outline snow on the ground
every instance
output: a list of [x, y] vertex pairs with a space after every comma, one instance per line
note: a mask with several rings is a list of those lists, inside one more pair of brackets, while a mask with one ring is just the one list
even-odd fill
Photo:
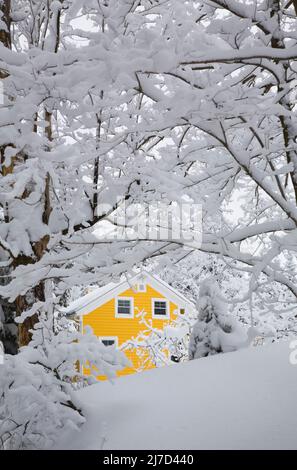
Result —
[[291, 365], [289, 361], [290, 350], [288, 342], [284, 342], [195, 360], [120, 378], [113, 384], [105, 382], [94, 385], [77, 392], [82, 405], [88, 417], [88, 421], [80, 432], [75, 432], [60, 444], [60, 448], [81, 449], [199, 449], [297, 449], [297, 366]]

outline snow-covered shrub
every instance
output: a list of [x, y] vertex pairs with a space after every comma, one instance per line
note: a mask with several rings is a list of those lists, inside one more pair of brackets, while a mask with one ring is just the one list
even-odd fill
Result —
[[197, 304], [198, 312], [198, 317], [197, 321], [194, 325], [191, 333], [189, 345], [189, 360], [219, 353], [233, 351], [248, 344], [248, 338], [246, 332], [236, 319], [232, 317], [226, 312], [226, 308], [223, 301], [220, 297], [219, 288], [214, 278], [209, 278], [204, 280], [201, 284], [199, 292], [199, 300]]
[[[17, 356], [5, 355], [4, 363], [0, 368], [0, 448], [7, 449], [50, 448], [57, 440], [61, 433], [79, 426], [84, 422], [83, 414], [75, 400], [74, 390], [78, 381], [87, 379], [78, 371], [77, 360], [81, 365], [88, 363], [95, 375], [103, 374], [112, 380], [116, 375], [116, 371], [128, 365], [128, 361], [124, 354], [112, 347], [105, 347], [89, 328], [84, 335], [76, 331], [61, 330], [57, 334], [53, 332], [52, 321], [42, 317], [34, 331], [31, 343], [27, 346], [22, 348]], [[88, 380], [91, 384], [96, 379], [91, 375]]]
[[53, 371], [47, 371], [39, 362], [29, 363], [21, 354], [16, 356], [6, 355], [4, 364], [0, 370], [0, 449], [41, 449], [51, 447], [58, 437], [60, 431], [79, 426], [84, 422], [84, 418], [71, 402], [70, 396], [66, 390], [65, 384], [54, 375]]
[[143, 328], [137, 336], [130, 339], [121, 345], [121, 351], [127, 351], [132, 350], [136, 353], [138, 360], [138, 365], [137, 370], [142, 370], [146, 368], [148, 364], [152, 364], [157, 367], [168, 365], [174, 362], [182, 362], [187, 360], [188, 352], [188, 348], [189, 332], [194, 321], [189, 314], [177, 314], [176, 318], [168, 322], [163, 329], [155, 328], [152, 323], [152, 320], [147, 318], [147, 312], [143, 311], [136, 314]]

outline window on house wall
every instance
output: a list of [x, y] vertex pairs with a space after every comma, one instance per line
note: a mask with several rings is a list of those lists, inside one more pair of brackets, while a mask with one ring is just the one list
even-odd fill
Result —
[[155, 317], [168, 317], [169, 314], [168, 303], [166, 300], [158, 299], [153, 299], [153, 304], [152, 309], [154, 318]]
[[138, 292], [146, 292], [146, 284], [144, 283], [139, 283], [137, 287]]
[[117, 298], [116, 305], [116, 316], [118, 317], [122, 317], [126, 318], [129, 317], [133, 317], [133, 298]]
[[117, 338], [118, 337], [100, 337], [101, 342], [106, 346], [113, 346], [113, 345], [117, 346], [118, 343]]

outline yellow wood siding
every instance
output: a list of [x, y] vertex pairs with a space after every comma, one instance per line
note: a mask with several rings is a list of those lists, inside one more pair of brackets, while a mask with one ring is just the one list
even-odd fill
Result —
[[[146, 312], [146, 320], [151, 320], [153, 328], [163, 329], [168, 323], [176, 318], [177, 305], [167, 299], [161, 294], [146, 283], [146, 292], [136, 292], [131, 288], [122, 292], [114, 298], [87, 314], [83, 315], [82, 320], [82, 328], [84, 329], [87, 325], [91, 327], [95, 335], [99, 337], [117, 337], [119, 347], [128, 340], [137, 336], [141, 331], [146, 330], [145, 326], [140, 324], [139, 319], [136, 315], [142, 311]], [[134, 300], [134, 318], [116, 318], [116, 297], [132, 297]], [[169, 318], [163, 319], [157, 319], [152, 316], [152, 298], [164, 299], [168, 301], [169, 309]], [[125, 353], [132, 363], [132, 367], [117, 372], [119, 376], [134, 373], [141, 369], [141, 365], [144, 361], [140, 361], [135, 349], [130, 351], [125, 351]], [[155, 366], [150, 362], [145, 365], [146, 370]], [[89, 370], [84, 367], [84, 373], [89, 375]], [[105, 379], [101, 375], [98, 379]]]

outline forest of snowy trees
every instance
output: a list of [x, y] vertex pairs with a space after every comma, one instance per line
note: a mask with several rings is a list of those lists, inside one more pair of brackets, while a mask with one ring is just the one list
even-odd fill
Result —
[[[75, 360], [88, 361], [111, 377], [127, 362], [120, 351], [107, 352], [91, 331], [84, 335], [71, 328], [61, 309], [73, 286], [102, 285], [141, 265], [155, 263], [168, 279], [173, 277], [169, 271], [181, 263], [181, 289], [199, 295], [197, 276], [187, 276], [187, 256], [198, 264], [202, 253], [219, 269], [218, 283], [227, 275], [226, 302], [241, 316], [240, 301], [249, 312], [241, 317], [255, 327], [259, 321], [262, 333], [272, 327], [276, 338], [295, 332], [297, 289], [297, 123], [296, 116], [297, 72], [297, 0], [88, 0], [0, 0], [0, 331], [5, 354], [4, 364], [0, 366], [0, 448], [43, 448], [53, 445], [59, 430], [83, 424], [85, 418], [74, 398], [72, 378], [76, 373]], [[203, 214], [202, 241], [188, 245], [184, 239], [167, 236], [117, 237], [116, 233], [132, 227], [136, 220], [125, 218], [124, 228], [117, 223], [123, 206], [139, 205], [144, 209], [161, 202], [169, 206], [174, 202], [181, 205], [185, 202], [202, 205]]]

